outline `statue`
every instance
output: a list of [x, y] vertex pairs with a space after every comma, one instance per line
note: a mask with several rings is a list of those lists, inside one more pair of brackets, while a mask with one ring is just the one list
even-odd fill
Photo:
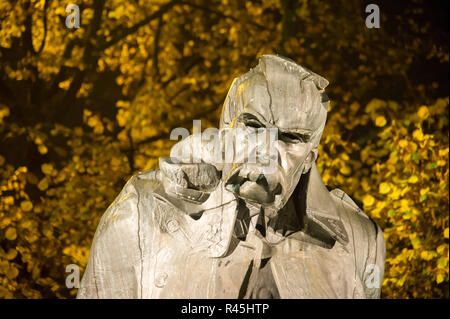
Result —
[[[381, 229], [340, 189], [328, 190], [323, 183], [315, 163], [319, 143], [325, 124], [329, 100], [323, 89], [329, 84], [327, 80], [290, 60], [276, 55], [263, 55], [256, 67], [234, 81], [226, 98], [220, 122], [219, 137], [199, 141], [199, 132], [179, 141], [171, 150], [178, 155], [160, 159], [160, 169], [142, 172], [131, 178], [101, 219], [94, 238], [88, 262], [77, 297], [84, 298], [379, 298], [385, 259], [385, 243]], [[276, 134], [275, 144], [265, 147], [269, 138], [261, 138], [255, 133], [269, 131]], [[228, 150], [235, 150], [230, 158], [227, 147], [227, 135], [222, 132], [239, 132]]]

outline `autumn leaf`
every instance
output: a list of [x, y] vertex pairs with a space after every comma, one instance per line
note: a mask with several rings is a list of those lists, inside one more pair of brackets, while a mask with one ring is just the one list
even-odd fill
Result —
[[10, 227], [6, 230], [5, 234], [5, 238], [12, 241], [13, 239], [14, 241], [17, 237], [16, 229], [12, 227]]

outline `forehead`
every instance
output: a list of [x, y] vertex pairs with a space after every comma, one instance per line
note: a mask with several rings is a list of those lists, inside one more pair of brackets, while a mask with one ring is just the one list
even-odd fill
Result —
[[[252, 76], [241, 83], [237, 89], [236, 96], [236, 104], [238, 113], [249, 113], [254, 115], [259, 119], [286, 131], [296, 131], [305, 133], [314, 131], [320, 123], [322, 104], [322, 98], [315, 85], [312, 81], [301, 81], [298, 76], [284, 72], [280, 72], [272, 75], [268, 80], [263, 73], [257, 73]], [[236, 117], [241, 114], [235, 114]]]

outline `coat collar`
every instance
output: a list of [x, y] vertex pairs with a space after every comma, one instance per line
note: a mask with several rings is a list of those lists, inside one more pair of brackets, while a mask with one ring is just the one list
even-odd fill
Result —
[[[242, 206], [238, 205], [238, 200], [221, 185], [209, 195], [205, 202], [201, 204], [192, 202], [188, 200], [177, 191], [177, 196], [169, 195], [166, 191], [162, 184], [155, 192], [156, 197], [170, 205], [177, 210], [183, 212], [184, 217], [188, 222], [192, 230], [199, 229], [198, 227], [206, 222], [209, 226], [208, 231], [215, 233], [207, 236], [201, 236], [200, 242], [207, 241], [208, 253], [209, 257], [220, 257], [226, 254], [235, 229], [236, 218]], [[348, 237], [344, 226], [339, 215], [339, 211], [332, 196], [323, 183], [322, 179], [314, 162], [309, 174], [306, 192], [306, 211], [305, 213], [307, 225], [311, 230], [316, 229], [315, 233], [327, 234], [325, 241], [332, 239], [344, 245], [348, 244]], [[321, 240], [309, 235], [306, 235], [312, 243], [319, 243]], [[296, 238], [295, 232], [291, 238]], [[222, 204], [217, 205], [218, 201]], [[301, 240], [305, 239], [304, 235]]]
[[236, 230], [239, 232], [234, 234], [240, 239], [244, 240], [249, 229], [251, 229], [249, 219], [265, 240], [270, 244], [275, 245], [288, 238], [306, 242], [328, 248], [333, 247], [336, 241], [345, 246], [348, 242], [348, 236], [343, 223], [340, 217], [340, 211], [335, 199], [324, 185], [315, 163], [311, 167], [310, 172], [302, 176], [297, 187], [292, 196], [298, 196], [294, 201], [289, 200], [286, 205], [274, 218], [270, 219], [258, 213], [260, 208], [254, 207], [248, 202], [245, 206], [250, 210], [250, 214], [242, 214], [242, 212], [238, 212]]
[[306, 214], [307, 218], [317, 224], [331, 236], [335, 240], [344, 245], [348, 244], [348, 236], [340, 216], [338, 208], [331, 194], [325, 186], [315, 163], [314, 163], [311, 168], [306, 194]]

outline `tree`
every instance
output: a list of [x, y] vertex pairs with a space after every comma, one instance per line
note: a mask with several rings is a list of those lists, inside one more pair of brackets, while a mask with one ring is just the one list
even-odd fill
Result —
[[131, 175], [141, 170], [157, 168], [159, 156], [168, 155], [172, 142], [167, 138], [174, 127], [190, 127], [193, 119], [202, 119], [203, 128], [217, 126], [222, 104], [232, 79], [256, 65], [258, 56], [267, 53], [282, 54], [326, 77], [331, 83], [327, 91], [332, 101], [318, 163], [326, 183], [332, 187], [339, 187], [361, 202], [365, 211], [384, 228], [388, 251], [383, 297], [448, 297], [448, 31], [445, 4], [400, 1], [381, 5], [381, 29], [365, 28], [365, 1], [268, 0], [252, 1], [225, 0], [219, 1], [193, 0], [152, 1], [86, 0], [72, 1], [80, 7], [81, 28], [68, 29], [65, 25], [67, 1], [18, 0], [0, 3], [0, 172], [1, 176], [0, 223], [0, 297], [68, 297], [77, 291], [65, 288], [65, 267], [70, 264], [86, 265], [92, 237], [100, 217]]

